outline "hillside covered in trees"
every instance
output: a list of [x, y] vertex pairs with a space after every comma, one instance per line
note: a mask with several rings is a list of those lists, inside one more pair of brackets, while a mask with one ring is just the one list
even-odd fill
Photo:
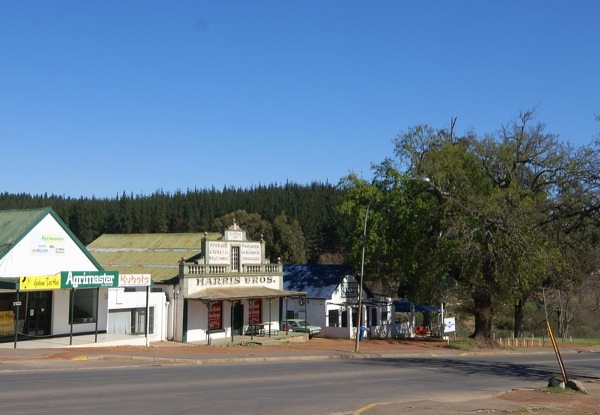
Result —
[[[50, 207], [55, 210], [85, 246], [104, 233], [124, 234], [139, 233], [178, 233], [211, 231], [223, 232], [224, 219], [235, 218], [239, 225], [250, 227], [249, 238], [258, 239], [263, 235], [273, 256], [280, 257], [288, 262], [317, 262], [323, 253], [338, 253], [340, 241], [335, 225], [335, 209], [340, 193], [334, 185], [319, 183], [304, 185], [288, 183], [280, 186], [273, 185], [242, 189], [226, 188], [222, 190], [210, 189], [169, 192], [158, 191], [148, 196], [123, 194], [112, 199], [88, 197], [74, 198], [52, 195], [0, 194], [0, 209], [22, 209]], [[298, 243], [303, 252], [287, 253], [290, 235], [284, 235], [294, 229], [301, 239]], [[247, 221], [261, 221], [261, 224], [251, 224]], [[277, 225], [274, 230], [271, 224]]]

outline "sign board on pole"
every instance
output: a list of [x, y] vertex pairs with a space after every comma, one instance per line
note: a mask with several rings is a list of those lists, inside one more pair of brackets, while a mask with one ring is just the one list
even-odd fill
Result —
[[456, 332], [455, 331], [455, 317], [450, 317], [452, 318], [444, 318], [444, 333]]

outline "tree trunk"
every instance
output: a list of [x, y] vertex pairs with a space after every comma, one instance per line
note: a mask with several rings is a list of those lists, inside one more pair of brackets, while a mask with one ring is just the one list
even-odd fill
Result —
[[523, 337], [524, 327], [524, 305], [525, 301], [523, 297], [520, 297], [515, 305], [514, 312], [514, 337], [517, 338]]
[[496, 345], [492, 334], [492, 322], [494, 313], [491, 294], [484, 292], [482, 293], [476, 293], [474, 296], [474, 306], [475, 328], [474, 332], [470, 337], [478, 343], [482, 345], [493, 347]]

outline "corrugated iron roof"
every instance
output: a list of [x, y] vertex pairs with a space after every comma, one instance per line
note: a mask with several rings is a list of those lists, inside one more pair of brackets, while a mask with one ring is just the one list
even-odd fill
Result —
[[208, 288], [185, 296], [186, 299], [203, 300], [223, 300], [232, 299], [284, 297], [289, 297], [303, 295], [307, 293], [291, 291], [284, 290], [280, 290], [262, 286], [247, 286], [243, 287], [224, 287]]
[[0, 210], [0, 259], [7, 252], [32, 229], [47, 212], [47, 209], [26, 209], [24, 210]]
[[201, 249], [201, 242], [204, 237], [212, 239], [221, 234], [187, 233], [172, 233], [168, 234], [104, 234], [88, 245], [88, 249], [105, 269], [118, 271], [124, 274], [147, 273], [151, 274], [153, 282], [159, 282], [168, 280], [177, 276], [179, 269], [179, 261], [183, 258], [188, 258], [198, 254]]
[[339, 285], [343, 281], [344, 277], [351, 275], [351, 268], [346, 265], [309, 264], [307, 265], [283, 265], [283, 285], [284, 289], [289, 290], [306, 291], [308, 298], [330, 299]]

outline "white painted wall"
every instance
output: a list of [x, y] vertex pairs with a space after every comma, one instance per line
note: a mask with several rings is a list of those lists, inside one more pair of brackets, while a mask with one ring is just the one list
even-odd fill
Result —
[[[188, 301], [188, 321], [187, 342], [208, 342], [208, 335], [207, 308], [205, 304], [200, 301]], [[210, 336], [211, 340], [222, 339], [231, 339], [231, 302], [227, 301], [223, 301], [222, 314], [222, 325], [225, 331], [211, 331]], [[279, 298], [273, 298], [271, 305], [271, 326], [271, 330], [279, 330]], [[262, 299], [262, 322], [268, 324], [269, 322], [269, 299]], [[242, 301], [244, 308], [244, 333], [249, 326], [248, 315], [249, 305], [247, 301]], [[264, 330], [269, 330], [267, 326]]]
[[[121, 310], [141, 308], [146, 308], [146, 287], [141, 287], [132, 292], [125, 292], [125, 288], [120, 287], [116, 288], [109, 288], [107, 306], [108, 310]], [[163, 292], [150, 292], [148, 301], [148, 305], [154, 308], [154, 333], [149, 335], [149, 341], [161, 341], [166, 340], [167, 329], [166, 325], [167, 319], [167, 305], [166, 294]], [[107, 317], [110, 318], [110, 312]]]
[[[306, 305], [308, 317], [306, 319], [310, 324], [322, 326], [322, 336], [333, 338], [355, 338], [357, 330], [352, 325], [352, 307], [344, 304], [348, 299], [342, 297], [341, 292], [340, 285], [333, 293], [330, 299], [313, 299], [309, 298]], [[360, 325], [369, 327], [364, 336], [378, 338], [389, 338], [393, 336], [394, 324], [394, 312], [392, 299], [388, 297], [378, 295], [374, 295], [374, 300], [381, 303], [377, 307], [377, 318], [378, 324], [374, 326], [370, 326], [370, 315], [368, 311], [373, 306], [363, 303], [361, 319], [362, 321]], [[347, 310], [347, 327], [333, 326], [329, 327], [329, 321], [328, 316], [331, 310], [337, 310], [340, 326], [342, 321], [342, 312]], [[288, 309], [296, 314], [300, 318], [305, 318], [304, 306], [299, 304], [297, 300], [289, 301]], [[352, 282], [357, 282], [353, 276], [348, 276], [344, 278], [343, 283]], [[384, 310], [387, 310], [387, 318], [382, 318]], [[367, 301], [366, 294], [363, 292], [363, 301]]]
[[[97, 271], [98, 269], [87, 255], [85, 250], [78, 245], [51, 214], [47, 214], [39, 223], [0, 260], [0, 278], [9, 277], [59, 275], [63, 271]], [[69, 320], [70, 290], [52, 290], [52, 312], [51, 335], [68, 335], [71, 331]], [[98, 331], [106, 330], [107, 324], [107, 288], [101, 288], [99, 297], [98, 320]], [[97, 324], [91, 323], [73, 324], [73, 333], [89, 332], [95, 330]], [[51, 237], [53, 242], [48, 242], [43, 238]]]
[[[84, 252], [52, 216], [48, 214], [20, 241], [0, 261], [0, 277], [17, 277], [29, 275], [59, 275], [61, 271], [94, 271], [98, 269]], [[44, 253], [34, 253], [34, 249], [44, 244], [42, 239], [43, 235], [51, 235], [60, 239], [58, 243], [54, 244], [59, 250], [50, 248]]]
[[[65, 335], [70, 334], [71, 327], [69, 323], [70, 305], [70, 290], [54, 290], [52, 301], [52, 329], [51, 333], [54, 335]], [[107, 298], [108, 288], [100, 288], [99, 292], [98, 317], [98, 331], [105, 331], [107, 327]], [[90, 322], [88, 323], [77, 323], [73, 325], [73, 333], [92, 332], [96, 329], [96, 322]], [[94, 287], [89, 290], [96, 290]]]

